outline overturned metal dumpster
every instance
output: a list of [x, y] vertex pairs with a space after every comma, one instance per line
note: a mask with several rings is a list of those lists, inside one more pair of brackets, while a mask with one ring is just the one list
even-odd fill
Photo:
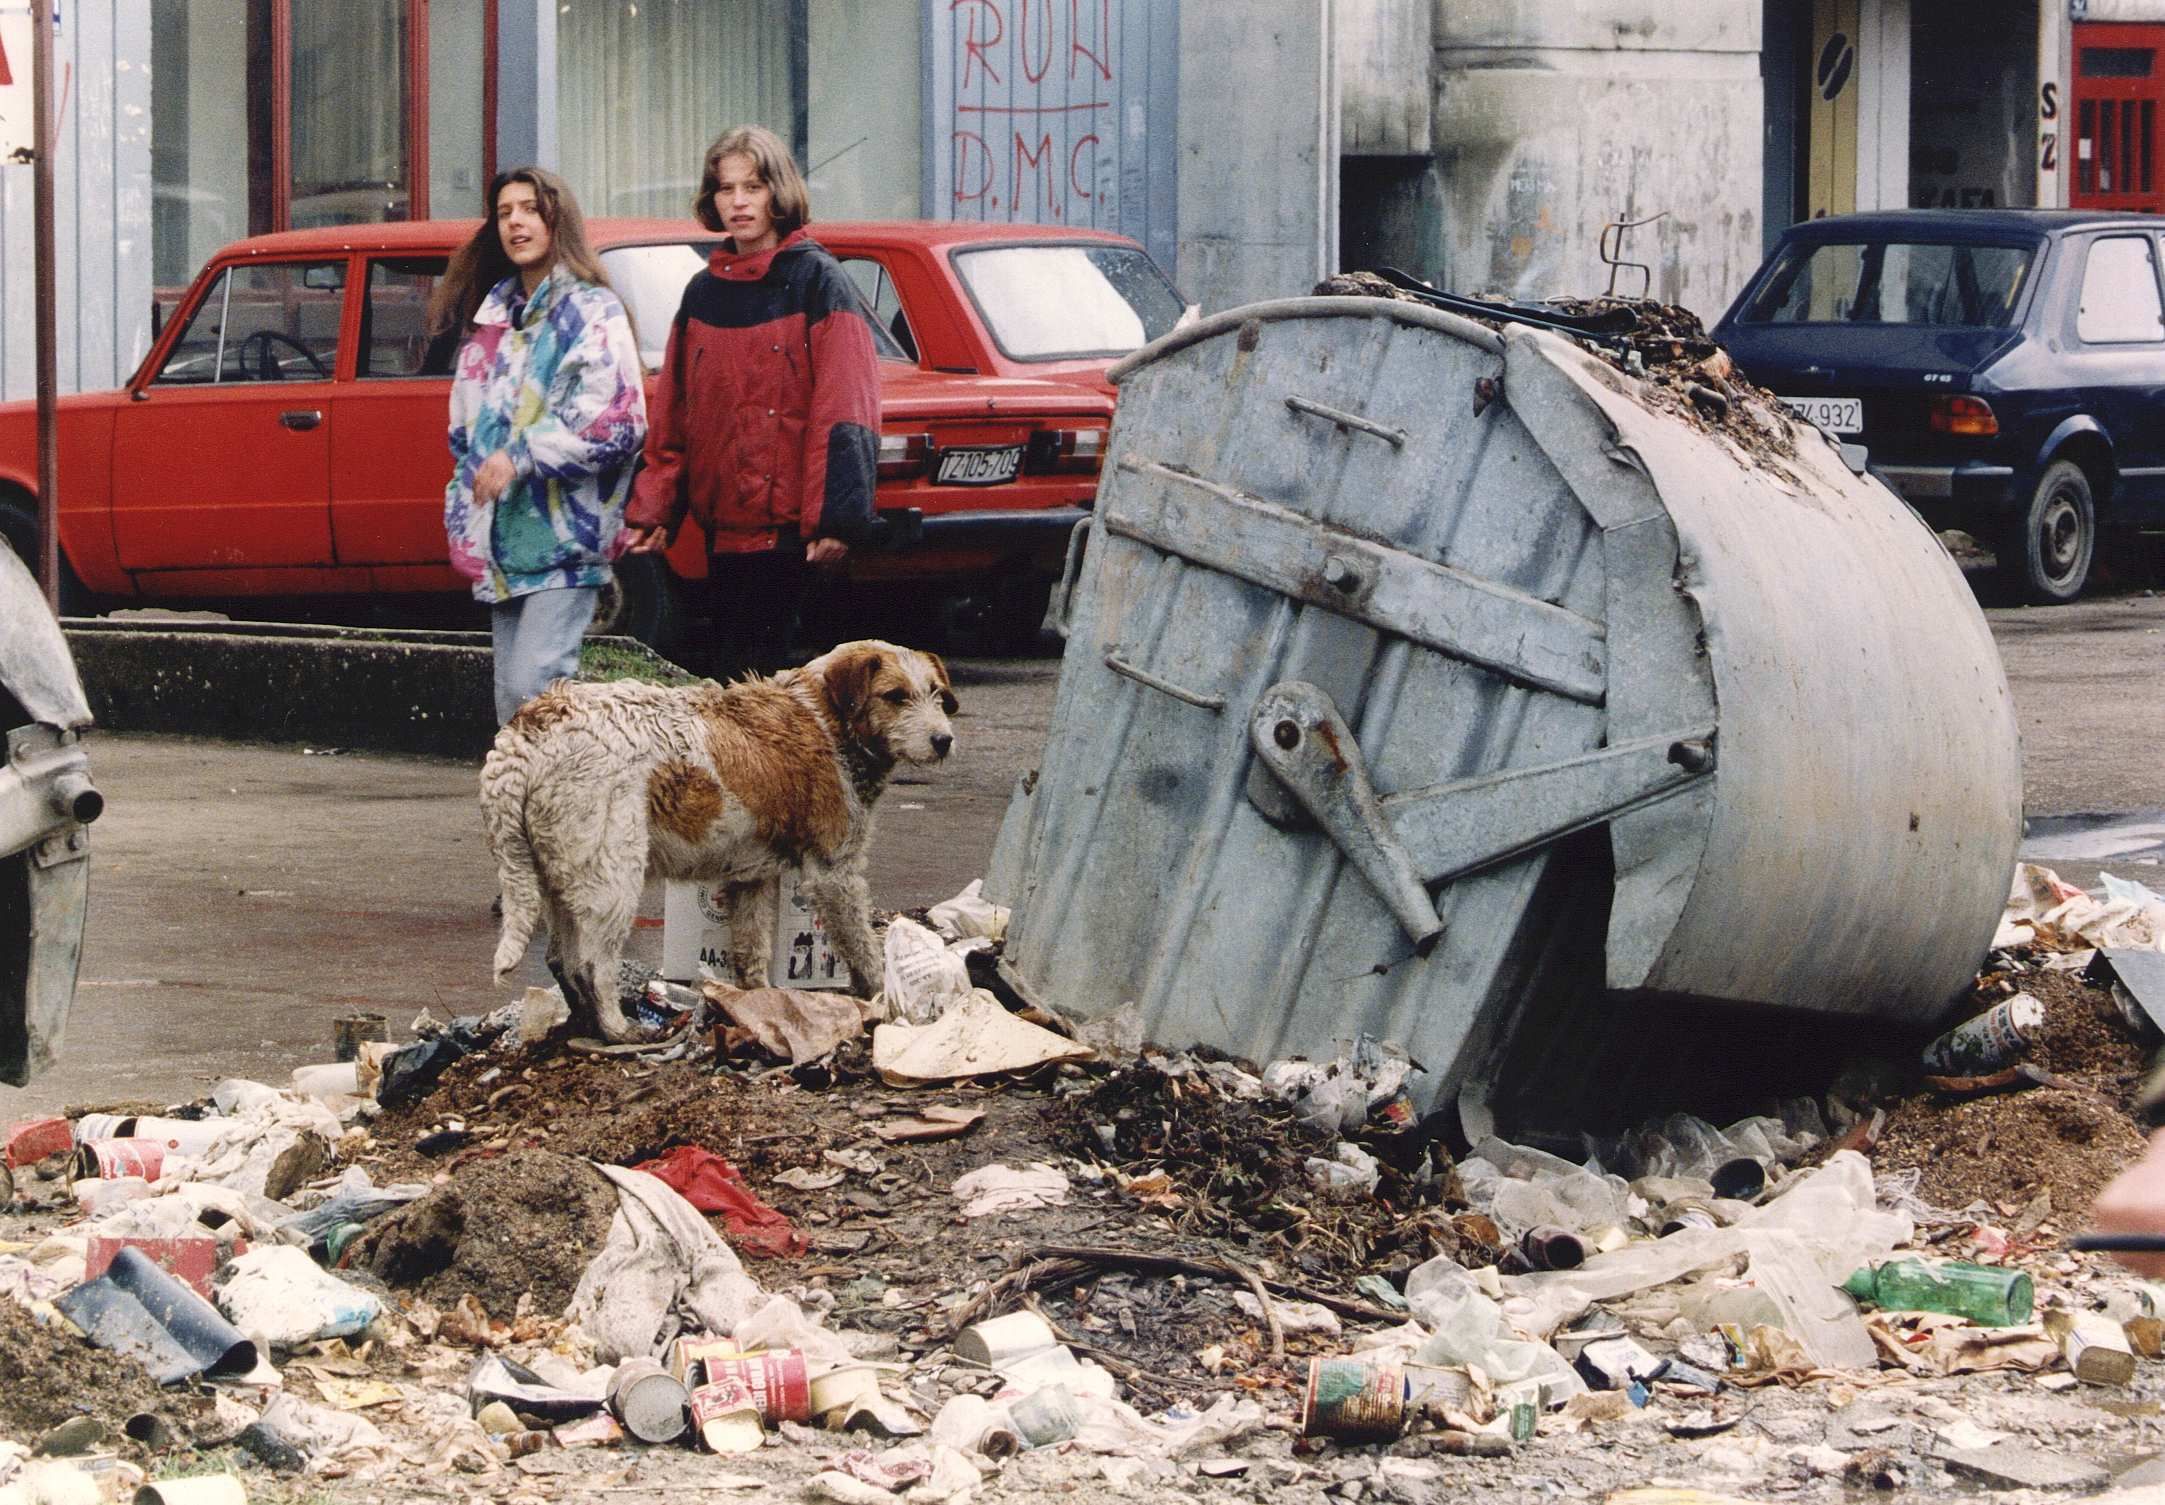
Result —
[[1362, 1031], [1405, 1047], [1431, 1100], [1494, 1069], [1500, 1054], [1640, 1029], [1690, 1001], [1925, 1025], [1970, 978], [1996, 925], [2021, 829], [2019, 748], [2010, 696], [1985, 621], [1945, 549], [1895, 496], [1846, 468], [1831, 442], [1765, 409], [1772, 446], [1651, 406], [1639, 381], [1557, 334], [1489, 328], [1428, 308], [1361, 297], [1255, 304], [1177, 331], [1113, 369], [1123, 391], [1105, 476], [1068, 601], [1068, 638], [1048, 745], [1004, 824], [986, 890], [1015, 907], [1004, 963], [1017, 986], [1057, 1010], [1091, 1017], [1135, 1001], [1158, 1041], [1207, 1044], [1258, 1059], [1329, 1055]]

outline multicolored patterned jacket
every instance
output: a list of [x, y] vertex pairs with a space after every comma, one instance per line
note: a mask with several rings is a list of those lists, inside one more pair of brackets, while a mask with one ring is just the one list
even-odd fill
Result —
[[[474, 596], [490, 604], [547, 588], [603, 585], [616, 552], [636, 457], [645, 441], [646, 417], [643, 370], [633, 332], [620, 300], [609, 289], [581, 281], [559, 266], [524, 300], [516, 274], [496, 286], [482, 302], [458, 354], [451, 397], [449, 441], [455, 469], [446, 493], [445, 518], [452, 566], [475, 581]], [[483, 461], [500, 450], [508, 454], [519, 477], [490, 507], [475, 502], [473, 476]]]

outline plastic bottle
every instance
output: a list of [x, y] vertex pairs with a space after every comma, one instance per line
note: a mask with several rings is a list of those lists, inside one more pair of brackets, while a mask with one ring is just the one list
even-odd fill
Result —
[[1843, 1285], [1851, 1296], [1886, 1309], [1931, 1311], [1963, 1316], [1984, 1327], [2018, 1326], [2029, 1321], [2033, 1308], [2033, 1286], [2029, 1275], [2018, 1271], [1957, 1263], [1929, 1264], [1918, 1261], [1899, 1261], [1858, 1270]]

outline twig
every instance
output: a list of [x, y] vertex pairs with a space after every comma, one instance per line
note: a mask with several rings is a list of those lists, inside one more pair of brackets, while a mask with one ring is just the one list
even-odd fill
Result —
[[1223, 1267], [1243, 1280], [1257, 1299], [1269, 1329], [1271, 1341], [1271, 1355], [1273, 1362], [1282, 1362], [1285, 1357], [1284, 1333], [1269, 1294], [1259, 1275], [1229, 1258], [1223, 1258], [1219, 1262]]

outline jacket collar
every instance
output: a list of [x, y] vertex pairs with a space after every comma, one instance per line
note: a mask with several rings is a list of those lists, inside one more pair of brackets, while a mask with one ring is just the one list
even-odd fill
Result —
[[709, 252], [708, 270], [719, 279], [735, 281], [755, 282], [764, 278], [776, 259], [813, 245], [808, 227], [800, 226], [771, 250], [744, 257], [737, 253], [733, 241], [726, 240]]
[[[576, 280], [559, 265], [553, 265], [531, 296], [525, 295], [518, 273], [514, 272], [491, 289], [474, 316], [474, 324], [532, 327], [570, 290]], [[519, 316], [513, 319], [514, 308]]]

